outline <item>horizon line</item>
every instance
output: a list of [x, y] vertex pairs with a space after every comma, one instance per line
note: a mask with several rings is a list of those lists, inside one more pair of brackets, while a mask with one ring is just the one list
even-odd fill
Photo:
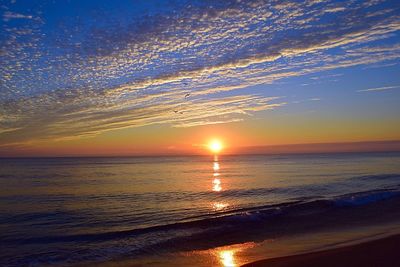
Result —
[[[228, 147], [225, 152], [218, 153], [217, 155], [222, 156], [260, 155], [266, 155], [315, 154], [332, 154], [367, 153], [393, 153], [400, 152], [400, 140], [388, 140], [386, 141], [366, 141], [344, 142], [305, 143], [291, 144], [265, 145], [236, 147], [237, 148]], [[182, 150], [181, 151], [158, 153], [111, 153], [85, 154], [45, 155], [33, 155], [29, 156], [25, 155], [16, 155], [4, 156], [0, 155], [0, 159], [21, 158], [86, 158], [129, 157], [169, 157], [192, 156], [213, 156], [213, 153], [195, 153]]]

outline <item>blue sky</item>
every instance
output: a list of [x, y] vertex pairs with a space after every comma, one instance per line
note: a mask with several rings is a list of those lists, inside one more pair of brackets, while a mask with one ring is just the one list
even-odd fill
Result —
[[0, 145], [6, 147], [24, 145], [34, 142], [80, 138], [91, 138], [104, 133], [157, 125], [182, 128], [264, 119], [281, 114], [331, 119], [378, 120], [389, 119], [391, 125], [400, 114], [399, 102], [400, 98], [400, 1], [321, 1], [317, 0], [303, 1], [233, 1], [17, 1], [1, 1], [0, 8], [1, 30], [0, 43]]

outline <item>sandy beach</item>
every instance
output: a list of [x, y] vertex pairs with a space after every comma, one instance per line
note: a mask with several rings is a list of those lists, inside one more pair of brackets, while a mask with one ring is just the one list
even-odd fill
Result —
[[315, 267], [319, 266], [330, 267], [343, 267], [347, 266], [356, 267], [396, 267], [400, 266], [399, 248], [400, 244], [400, 234], [388, 237], [355, 245], [338, 248], [322, 251], [291, 256], [262, 260], [243, 265], [243, 267]]

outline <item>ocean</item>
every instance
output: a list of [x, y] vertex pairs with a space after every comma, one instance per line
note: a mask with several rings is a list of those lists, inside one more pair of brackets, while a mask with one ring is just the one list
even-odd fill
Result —
[[[281, 243], [287, 249], [317, 248], [351, 240], [350, 236], [366, 237], [397, 230], [400, 220], [400, 153], [349, 153], [343, 154], [207, 156], [60, 158], [0, 158], [0, 266], [82, 266], [112, 263], [116, 266], [170, 266], [187, 264], [193, 266], [235, 266], [258, 258], [256, 247], [263, 243], [263, 253], [269, 252], [272, 257]], [[237, 246], [249, 252], [239, 260], [232, 257]], [[221, 252], [220, 248], [230, 247], [234, 249]], [[210, 251], [218, 251], [215, 257]]]

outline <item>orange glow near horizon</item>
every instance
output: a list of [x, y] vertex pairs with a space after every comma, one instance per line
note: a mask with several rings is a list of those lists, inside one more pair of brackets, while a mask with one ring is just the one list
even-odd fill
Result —
[[[146, 127], [107, 132], [88, 138], [37, 141], [25, 146], [0, 150], [0, 155], [13, 157], [18, 156], [40, 156], [44, 157], [61, 156], [110, 156], [193, 155], [212, 155], [216, 156], [224, 154], [303, 153], [315, 152], [319, 153], [332, 152], [338, 152], [389, 151], [398, 150], [400, 146], [400, 141], [394, 142], [389, 140], [399, 140], [400, 128], [386, 128], [378, 131], [386, 134], [381, 136], [370, 134], [367, 128], [359, 126], [350, 133], [362, 133], [362, 135], [355, 135], [343, 136], [343, 128], [335, 124], [323, 127], [316, 123], [312, 131], [302, 134], [303, 129], [293, 129], [289, 123], [282, 125], [269, 125], [267, 130], [262, 124], [243, 123], [243, 125], [233, 124], [226, 124], [186, 128]], [[221, 144], [219, 152], [214, 152], [210, 146], [215, 139]], [[309, 130], [314, 124], [308, 125], [304, 121], [305, 129]], [[332, 129], [329, 134], [322, 131], [325, 129]], [[351, 129], [352, 125], [346, 125], [346, 129]], [[399, 124], [391, 123], [392, 127]]]

